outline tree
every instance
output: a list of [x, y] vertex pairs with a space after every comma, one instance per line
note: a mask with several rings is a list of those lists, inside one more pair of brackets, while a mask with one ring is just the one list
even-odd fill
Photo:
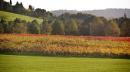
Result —
[[90, 30], [90, 35], [99, 36], [104, 36], [105, 34], [104, 29], [105, 25], [102, 19], [98, 17], [94, 17], [96, 18], [93, 18], [91, 22], [89, 23], [90, 27], [89, 30], [90, 28], [89, 32]]
[[130, 36], [130, 19], [128, 18], [125, 19], [124, 17], [122, 20], [122, 23], [120, 24], [121, 36]]
[[50, 24], [49, 24], [47, 20], [43, 20], [43, 21], [41, 25], [41, 33], [44, 34], [51, 34], [52, 28]]
[[120, 28], [119, 28], [117, 23], [115, 21], [111, 20], [107, 23], [109, 24], [106, 24], [105, 32], [106, 36], [120, 36]]
[[52, 34], [63, 35], [65, 34], [65, 31], [63, 22], [59, 20], [56, 20], [54, 24], [52, 26]]
[[92, 17], [85, 19], [83, 23], [79, 26], [80, 34], [83, 35], [89, 35], [100, 36], [104, 36], [105, 34], [105, 30], [104, 32], [105, 28], [106, 24], [107, 24], [107, 20], [105, 18], [101, 17]]
[[1, 26], [1, 32], [6, 33], [7, 33], [8, 27], [8, 23], [5, 18], [1, 18], [1, 22], [0, 20]]
[[40, 32], [40, 28], [38, 22], [35, 20], [34, 20], [30, 23], [28, 23], [28, 33], [35, 34], [39, 34]]
[[71, 19], [66, 26], [65, 31], [66, 29], [66, 34], [73, 35], [77, 35], [79, 30], [78, 29], [78, 25], [76, 21], [77, 20]]
[[4, 33], [4, 31], [2, 23], [0, 23], [0, 33]]
[[14, 23], [12, 27], [13, 27], [12, 31], [13, 29], [13, 33], [27, 33], [27, 28], [26, 21], [22, 21], [21, 19], [16, 18], [14, 21]]
[[3, 23], [2, 23], [0, 19], [0, 33], [4, 33]]
[[90, 35], [90, 25], [89, 27], [90, 24], [86, 22], [85, 22], [79, 27], [80, 35]]
[[10, 0], [10, 5], [12, 5], [12, 0]]
[[0, 0], [0, 10], [3, 10], [3, 8], [4, 4], [3, 6], [4, 1], [2, 0]]
[[3, 9], [6, 11], [12, 11], [12, 7], [8, 2], [4, 2]]
[[29, 11], [34, 11], [34, 9], [32, 5], [29, 5], [29, 9], [28, 7]]
[[8, 24], [8, 33], [13, 33], [14, 21], [9, 21]]
[[33, 16], [37, 17], [44, 18], [46, 11], [47, 10], [43, 9], [38, 8], [36, 9], [35, 10], [33, 14]]
[[13, 5], [13, 11], [17, 13], [24, 14], [26, 11], [22, 3], [21, 1], [21, 3], [17, 2], [15, 5], [14, 7]]

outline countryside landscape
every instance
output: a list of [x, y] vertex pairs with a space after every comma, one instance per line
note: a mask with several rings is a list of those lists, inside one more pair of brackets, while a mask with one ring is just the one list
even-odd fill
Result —
[[[38, 8], [37, 9], [37, 5], [33, 6], [33, 0], [28, 5], [28, 7], [23, 6], [29, 1], [17, 0], [17, 2], [14, 0], [0, 0], [0, 72], [129, 72], [130, 70], [130, 8], [118, 8], [98, 10], [79, 11], [75, 10], [67, 10], [63, 8], [63, 10], [47, 10], [42, 7]], [[43, 1], [39, 0], [38, 5], [40, 5]], [[57, 4], [58, 8], [60, 6]], [[74, 3], [73, 5], [77, 2]]]

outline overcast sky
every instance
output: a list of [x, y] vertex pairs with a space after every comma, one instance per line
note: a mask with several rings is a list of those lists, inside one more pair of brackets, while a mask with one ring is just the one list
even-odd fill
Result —
[[[57, 10], [61, 9], [64, 10], [62, 9], [69, 10], [80, 10], [78, 11], [85, 10], [92, 10], [111, 8], [130, 8], [130, 0], [13, 0], [12, 1], [14, 5], [17, 1], [20, 2], [22, 2], [25, 7], [28, 8], [28, 5], [31, 5], [35, 7], [33, 8], [41, 8], [45, 9], [49, 11], [53, 10]], [[10, 0], [5, 0], [8, 1]]]

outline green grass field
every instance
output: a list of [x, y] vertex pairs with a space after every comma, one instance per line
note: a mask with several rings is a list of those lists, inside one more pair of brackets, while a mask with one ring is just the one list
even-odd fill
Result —
[[9, 55], [0, 55], [0, 72], [130, 72], [130, 60], [128, 59], [118, 59], [102, 58], [87, 58], [65, 57], [53, 57], [37, 56], [25, 56]]
[[14, 19], [19, 18], [22, 20], [26, 20], [28, 22], [32, 22], [30, 21], [37, 20], [39, 24], [40, 23], [42, 22], [42, 19], [31, 17], [23, 15], [12, 13], [10, 12], [0, 11], [0, 17], [4, 17], [5, 18], [9, 21], [13, 21]]

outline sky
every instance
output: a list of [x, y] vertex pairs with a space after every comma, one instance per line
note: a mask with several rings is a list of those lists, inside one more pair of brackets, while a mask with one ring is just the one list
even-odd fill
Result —
[[[35, 8], [40, 8], [45, 9], [49, 11], [58, 10], [76, 10], [80, 11], [85, 10], [96, 10], [100, 9], [115, 8], [130, 8], [130, 0], [16, 0], [12, 0], [13, 4], [16, 4], [17, 1], [20, 2], [22, 2], [25, 8], [28, 8], [28, 5], [31, 5]], [[4, 0], [7, 1], [11, 1], [9, 0]]]

